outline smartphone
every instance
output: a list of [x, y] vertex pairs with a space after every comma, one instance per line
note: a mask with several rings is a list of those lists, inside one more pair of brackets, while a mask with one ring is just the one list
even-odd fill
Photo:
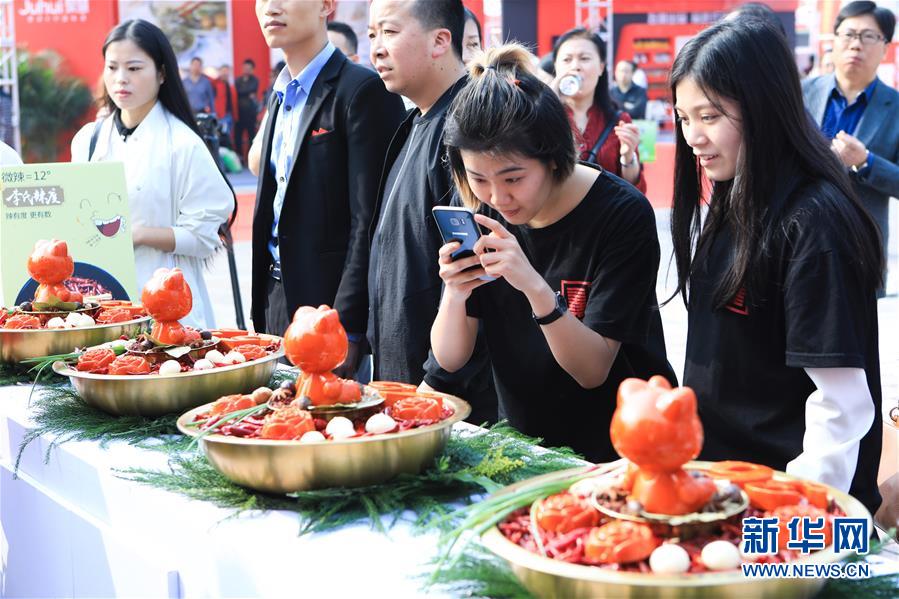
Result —
[[[449, 243], [453, 241], [459, 242], [461, 246], [451, 254], [452, 260], [474, 256], [474, 245], [482, 234], [478, 224], [474, 219], [474, 213], [469, 209], [462, 207], [454, 207], [436, 206], [432, 208], [432, 212], [444, 243]], [[495, 280], [494, 276], [484, 275], [479, 279], [489, 281]], [[478, 268], [476, 265], [470, 268]]]

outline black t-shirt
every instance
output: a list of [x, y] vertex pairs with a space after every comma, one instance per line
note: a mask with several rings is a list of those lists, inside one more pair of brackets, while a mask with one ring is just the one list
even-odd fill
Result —
[[[731, 261], [732, 230], [724, 229], [698, 249], [689, 288], [689, 320], [684, 383], [696, 390], [705, 437], [701, 458], [712, 460], [734, 459], [760, 463], [782, 470], [803, 451], [806, 400], [817, 388], [802, 368], [864, 368], [878, 416], [881, 400], [875, 290], [861, 281], [835, 202], [846, 201], [832, 188], [806, 183], [792, 193], [778, 235], [773, 239], [766, 287], [752, 297], [741, 291], [725, 308], [714, 309], [716, 283]], [[881, 441], [878, 417], [861, 443], [857, 467], [850, 492], [874, 512], [880, 501], [876, 483]]]
[[544, 228], [510, 225], [495, 212], [483, 206], [481, 210], [499, 221], [516, 237], [530, 263], [555, 291], [560, 291], [572, 313], [595, 332], [623, 343], [605, 383], [595, 389], [583, 389], [556, 361], [540, 328], [533, 319], [531, 307], [525, 295], [500, 278], [476, 289], [467, 303], [468, 315], [481, 319], [494, 371], [501, 416], [527, 435], [542, 437], [547, 446], [569, 446], [594, 461], [608, 461], [618, 458], [608, 436], [619, 384], [627, 377], [648, 378], [659, 373], [675, 383], [675, 376], [667, 360], [655, 289], [660, 253], [653, 210], [644, 196], [628, 183], [603, 171], [579, 205], [560, 220]]

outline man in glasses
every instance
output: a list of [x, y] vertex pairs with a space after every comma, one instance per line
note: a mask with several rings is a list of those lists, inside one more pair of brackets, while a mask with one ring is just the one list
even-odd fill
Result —
[[[856, 1], [844, 6], [835, 21], [832, 56], [835, 72], [802, 82], [806, 107], [832, 144], [832, 148], [849, 171], [857, 194], [881, 229], [885, 253], [888, 246], [890, 197], [899, 197], [899, 117], [899, 93], [877, 78], [877, 68], [885, 57], [895, 29], [895, 17], [891, 11], [870, 1]], [[881, 298], [885, 292], [882, 287], [878, 292]]]

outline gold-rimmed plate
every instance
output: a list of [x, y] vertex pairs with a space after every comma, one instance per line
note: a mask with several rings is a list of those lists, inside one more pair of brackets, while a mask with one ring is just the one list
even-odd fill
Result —
[[[657, 598], [667, 599], [731, 597], [735, 598], [800, 597], [812, 596], [824, 583], [824, 579], [778, 578], [745, 578], [740, 570], [735, 571], [672, 575], [620, 571], [598, 567], [569, 563], [541, 556], [510, 541], [495, 526], [482, 535], [482, 543], [492, 552], [507, 561], [523, 585], [537, 597], [562, 597], [574, 599], [600, 597]], [[856, 499], [829, 486], [828, 491], [848, 517], [866, 519], [871, 527], [871, 517], [866, 508]], [[790, 562], [801, 564], [824, 564], [837, 562], [854, 553], [850, 551], [834, 552], [832, 546]], [[528, 486], [568, 477], [584, 469], [575, 468], [528, 479], [501, 489], [496, 495], [507, 494]], [[690, 462], [684, 467], [695, 469], [706, 469], [712, 464], [708, 462]], [[785, 473], [776, 472], [774, 476], [776, 480], [797, 480]]]
[[0, 328], [0, 363], [14, 364], [26, 359], [71, 353], [77, 348], [91, 347], [121, 338], [124, 334], [127, 338], [135, 337], [148, 328], [151, 318], [147, 316], [124, 322], [62, 329], [10, 329]]
[[69, 378], [82, 400], [92, 406], [114, 415], [137, 415], [150, 417], [179, 412], [207, 403], [225, 395], [250, 392], [268, 384], [284, 352], [283, 347], [260, 359], [232, 365], [166, 375], [151, 374], [145, 375], [110, 375], [81, 372], [63, 362], [56, 362], [53, 366], [54, 371]]
[[[237, 484], [263, 492], [286, 493], [332, 487], [357, 487], [380, 483], [402, 473], [415, 474], [427, 467], [444, 448], [453, 425], [467, 417], [472, 409], [466, 401], [450, 395], [440, 394], [444, 403], [450, 405], [454, 411], [453, 415], [439, 423], [394, 433], [308, 443], [293, 441], [242, 438], [212, 434], [204, 436], [200, 441], [210, 463], [226, 477]], [[211, 406], [205, 405], [189, 411], [178, 419], [177, 426], [184, 434], [195, 437], [202, 433], [196, 427], [188, 426], [197, 416], [209, 410]]]

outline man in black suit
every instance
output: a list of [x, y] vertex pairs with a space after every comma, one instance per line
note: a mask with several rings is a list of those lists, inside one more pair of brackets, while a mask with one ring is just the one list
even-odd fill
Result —
[[298, 306], [328, 304], [337, 309], [350, 339], [350, 351], [338, 374], [351, 376], [357, 365], [368, 319], [367, 273], [369, 256], [368, 230], [377, 196], [380, 171], [387, 147], [405, 113], [400, 97], [389, 93], [375, 73], [352, 63], [328, 41], [326, 23], [335, 6], [335, 0], [258, 0], [256, 14], [268, 46], [283, 49], [287, 63], [276, 80], [268, 107], [253, 224], [252, 291], [252, 317], [256, 330], [282, 335]]

